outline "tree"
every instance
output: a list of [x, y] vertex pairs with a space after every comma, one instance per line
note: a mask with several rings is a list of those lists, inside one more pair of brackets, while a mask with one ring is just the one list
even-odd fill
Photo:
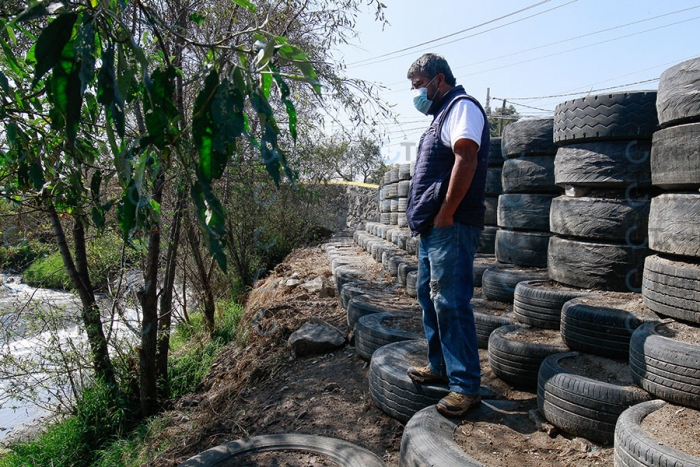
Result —
[[[44, 3], [34, 1], [18, 2], [0, 15], [0, 148], [0, 167], [6, 199], [44, 209], [51, 220], [57, 244], [67, 270], [82, 303], [82, 322], [88, 337], [96, 376], [116, 390], [115, 372], [87, 268], [86, 232], [117, 222], [127, 243], [147, 248], [143, 287], [138, 294], [142, 316], [139, 358], [141, 416], [148, 416], [158, 409], [158, 380], [166, 378], [167, 350], [179, 232], [186, 212], [193, 213], [211, 257], [226, 272], [227, 216], [216, 190], [227, 167], [244, 153], [254, 154], [277, 187], [285, 176], [293, 182], [297, 176], [288, 163], [288, 147], [297, 141], [299, 118], [293, 95], [303, 104], [318, 102], [322, 92], [318, 74], [329, 77], [329, 89], [347, 106], [359, 108], [363, 99], [356, 99], [329, 65], [306, 54], [302, 46], [318, 52], [339, 36], [322, 29], [312, 34], [297, 27], [300, 17], [314, 18], [323, 27], [349, 27], [342, 18], [357, 6], [357, 0], [292, 2], [233, 0], [234, 8], [224, 2], [197, 3], [184, 0], [162, 0], [148, 3], [116, 0]], [[174, 208], [164, 258], [162, 249], [163, 237], [168, 231], [163, 223], [165, 202]], [[70, 243], [63, 226], [70, 224], [74, 241]], [[261, 24], [257, 20], [263, 13], [268, 19]]]
[[519, 118], [519, 114], [513, 105], [509, 105], [506, 107], [497, 107], [494, 112], [489, 108], [486, 109], [487, 111], [490, 134], [491, 137], [500, 137], [505, 126], [518, 120]]

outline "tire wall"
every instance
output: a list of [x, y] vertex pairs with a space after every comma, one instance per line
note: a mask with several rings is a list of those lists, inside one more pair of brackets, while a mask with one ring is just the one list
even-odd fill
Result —
[[660, 78], [656, 105], [658, 119], [662, 129], [653, 134], [650, 162], [652, 184], [665, 192], [651, 199], [649, 218], [649, 247], [654, 254], [645, 264], [642, 294], [645, 305], [661, 315], [693, 323], [700, 323], [700, 217], [700, 102], [697, 97], [700, 92], [700, 57], [679, 63], [664, 71]]

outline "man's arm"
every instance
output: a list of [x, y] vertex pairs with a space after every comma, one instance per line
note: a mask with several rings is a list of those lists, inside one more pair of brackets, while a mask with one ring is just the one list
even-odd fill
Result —
[[438, 228], [447, 227], [453, 224], [453, 216], [459, 205], [469, 189], [475, 172], [477, 167], [477, 159], [478, 145], [475, 141], [465, 138], [461, 138], [455, 142], [454, 148], [455, 160], [448, 186], [446, 197], [434, 221], [433, 225]]

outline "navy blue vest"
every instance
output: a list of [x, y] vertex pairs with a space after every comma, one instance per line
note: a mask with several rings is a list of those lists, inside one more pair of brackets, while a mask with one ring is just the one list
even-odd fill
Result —
[[453, 221], [481, 229], [484, 228], [485, 204], [484, 206], [486, 176], [490, 143], [490, 134], [487, 116], [477, 100], [466, 94], [462, 86], [456, 86], [447, 92], [438, 102], [433, 104], [430, 113], [434, 115], [433, 121], [420, 140], [414, 174], [408, 200], [406, 214], [413, 237], [419, 234], [431, 226], [446, 196], [449, 181], [455, 158], [451, 147], [443, 145], [440, 139], [443, 122], [455, 102], [460, 99], [468, 99], [475, 103], [484, 116], [484, 123], [479, 150], [477, 154], [478, 163], [472, 182], [466, 194], [454, 214]]

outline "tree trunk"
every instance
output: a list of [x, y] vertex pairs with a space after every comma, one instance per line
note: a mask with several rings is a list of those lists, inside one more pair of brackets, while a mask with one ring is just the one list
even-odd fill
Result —
[[103, 329], [99, 311], [92, 288], [88, 273], [84, 226], [79, 218], [74, 219], [75, 255], [75, 263], [66, 240], [65, 232], [58, 214], [53, 206], [49, 206], [48, 210], [58, 248], [67, 272], [81, 300], [82, 310], [81, 316], [87, 335], [96, 376], [116, 391], [117, 387], [114, 368], [108, 350], [108, 344]]
[[178, 198], [172, 223], [171, 232], [166, 258], [166, 263], [160, 300], [160, 310], [158, 322], [158, 339], [156, 359], [156, 374], [160, 396], [165, 398], [169, 395], [168, 364], [169, 341], [172, 317], [172, 302], [174, 286], [178, 247], [181, 228], [181, 224], [187, 193], [186, 189], [181, 187], [178, 192]]
[[215, 303], [208, 272], [202, 257], [199, 243], [199, 239], [194, 228], [190, 225], [186, 230], [192, 252], [192, 256], [196, 264], [198, 281], [201, 287], [202, 296], [204, 304], [204, 314], [207, 331], [211, 334], [214, 330], [215, 318]]

